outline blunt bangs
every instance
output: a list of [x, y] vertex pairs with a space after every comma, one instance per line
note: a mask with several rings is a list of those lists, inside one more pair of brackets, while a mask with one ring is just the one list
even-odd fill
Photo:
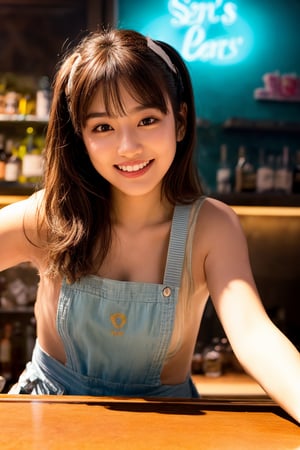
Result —
[[[138, 103], [145, 107], [150, 107], [157, 108], [165, 114], [168, 112], [166, 97], [166, 91], [156, 82], [154, 83], [150, 75], [148, 81], [143, 73], [138, 77], [136, 73], [131, 77], [127, 75], [118, 75], [114, 78], [99, 84], [98, 83], [106, 110], [109, 116], [125, 116], [127, 113], [121, 94], [121, 88], [125, 88], [128, 94]], [[152, 89], [148, 89], [150, 85]]]
[[80, 79], [77, 85], [76, 93], [77, 100], [74, 104], [75, 121], [82, 127], [85, 126], [88, 110], [91, 102], [98, 90], [100, 91], [107, 114], [111, 116], [122, 116], [126, 115], [126, 111], [121, 94], [121, 88], [125, 88], [129, 94], [140, 104], [146, 107], [154, 107], [166, 114], [168, 113], [167, 98], [172, 99], [173, 95], [167, 88], [168, 84], [164, 74], [160, 67], [151, 61], [151, 70], [147, 69], [148, 65], [146, 61], [139, 58], [133, 58], [132, 54], [127, 62], [125, 57], [121, 63], [116, 55], [114, 59], [110, 54], [109, 60], [96, 62], [94, 60], [92, 67], [87, 67], [82, 71]]

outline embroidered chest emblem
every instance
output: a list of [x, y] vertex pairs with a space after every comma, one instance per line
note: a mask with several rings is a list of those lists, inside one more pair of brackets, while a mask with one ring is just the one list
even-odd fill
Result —
[[112, 324], [114, 328], [111, 332], [111, 334], [116, 336], [120, 336], [124, 334], [124, 332], [122, 329], [125, 325], [127, 321], [126, 315], [123, 313], [115, 313], [110, 315], [110, 319]]

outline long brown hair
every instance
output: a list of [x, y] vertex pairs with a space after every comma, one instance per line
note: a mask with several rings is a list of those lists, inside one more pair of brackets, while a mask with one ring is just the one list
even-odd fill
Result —
[[[68, 54], [64, 58], [54, 80], [52, 105], [46, 138], [44, 188], [45, 188], [44, 219], [48, 231], [47, 246], [49, 275], [62, 275], [72, 282], [87, 274], [96, 272], [109, 250], [111, 238], [110, 199], [110, 185], [94, 168], [86, 151], [81, 135], [81, 130], [85, 123], [88, 109], [95, 92], [100, 87], [108, 113], [121, 114], [125, 113], [119, 93], [120, 87], [125, 85], [132, 96], [142, 104], [154, 106], [167, 113], [166, 98], [170, 99], [175, 119], [179, 120], [180, 107], [184, 102], [187, 106], [187, 123], [185, 136], [182, 141], [177, 143], [176, 155], [171, 166], [163, 179], [162, 193], [172, 204], [192, 202], [201, 195], [202, 191], [194, 159], [196, 129], [193, 92], [189, 73], [180, 55], [166, 43], [156, 42], [167, 54], [176, 68], [175, 74], [162, 58], [150, 49], [144, 36], [132, 30], [117, 29], [92, 33], [87, 36]], [[99, 249], [95, 255], [95, 248]]]

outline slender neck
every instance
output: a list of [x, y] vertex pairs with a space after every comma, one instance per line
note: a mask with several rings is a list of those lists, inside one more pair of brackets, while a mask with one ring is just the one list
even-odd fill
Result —
[[116, 196], [113, 192], [112, 199], [112, 220], [113, 224], [126, 227], [127, 229], [138, 230], [147, 227], [156, 225], [167, 221], [172, 218], [174, 208], [167, 200], [162, 199], [158, 196], [151, 193], [141, 196], [126, 196], [119, 192]]

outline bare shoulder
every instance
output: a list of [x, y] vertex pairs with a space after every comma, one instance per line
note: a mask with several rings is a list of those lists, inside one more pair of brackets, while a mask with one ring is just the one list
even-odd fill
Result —
[[222, 202], [212, 198], [206, 198], [198, 215], [196, 223], [193, 250], [194, 248], [195, 262], [199, 265], [201, 262], [205, 269], [207, 280], [213, 280], [212, 286], [220, 286], [220, 280], [239, 278], [250, 279], [248, 247], [246, 238], [238, 216], [232, 208]]
[[0, 264], [0, 269], [6, 268], [24, 261], [31, 261], [35, 258], [35, 254], [33, 242], [37, 243], [38, 239], [38, 223], [42, 208], [43, 198], [43, 191], [39, 191], [28, 198], [5, 207], [0, 210], [0, 245], [1, 249]]
[[213, 235], [221, 233], [223, 236], [225, 232], [241, 232], [241, 225], [238, 217], [233, 208], [226, 204], [218, 200], [213, 198], [207, 197], [204, 201], [199, 214], [197, 220], [196, 228], [198, 232], [205, 233], [206, 236]]
[[193, 251], [198, 264], [207, 260], [208, 255], [214, 255], [214, 259], [221, 258], [227, 258], [235, 253], [240, 253], [240, 251], [247, 252], [247, 244], [244, 232], [241, 225], [239, 218], [235, 212], [231, 207], [220, 201], [209, 197], [206, 197], [196, 218], [193, 242]]

